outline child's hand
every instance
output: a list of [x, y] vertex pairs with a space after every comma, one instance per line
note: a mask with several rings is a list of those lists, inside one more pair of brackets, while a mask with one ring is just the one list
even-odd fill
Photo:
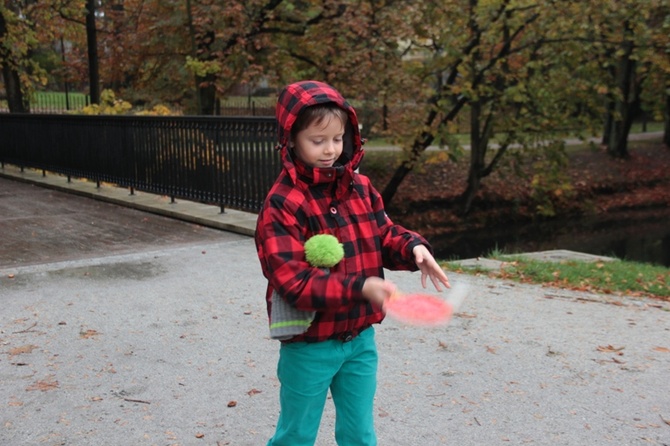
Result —
[[415, 261], [421, 272], [421, 283], [424, 289], [426, 286], [426, 277], [429, 276], [437, 291], [442, 291], [440, 283], [446, 287], [451, 288], [447, 277], [445, 273], [438, 264], [427, 248], [423, 245], [417, 245], [413, 250]]
[[363, 297], [365, 299], [378, 308], [382, 308], [386, 299], [391, 297], [396, 292], [396, 286], [391, 282], [378, 277], [370, 277], [365, 280], [362, 291]]

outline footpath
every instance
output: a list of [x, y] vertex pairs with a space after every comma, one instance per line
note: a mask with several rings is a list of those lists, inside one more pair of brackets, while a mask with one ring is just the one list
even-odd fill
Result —
[[[220, 214], [216, 208], [140, 194], [130, 196], [126, 190], [48, 176], [4, 166], [0, 171], [0, 400], [0, 445], [263, 445], [272, 434], [278, 411], [275, 371], [279, 344], [269, 339], [263, 296], [265, 289], [252, 238], [254, 216], [235, 212]], [[445, 327], [409, 327], [388, 319], [375, 329], [381, 360], [375, 414], [380, 446], [449, 445], [670, 445], [670, 309], [665, 303], [629, 296], [607, 296], [515, 283], [494, 278], [449, 273], [450, 281], [470, 286], [460, 312]], [[317, 445], [333, 446], [334, 408], [328, 400]], [[387, 276], [406, 292], [421, 290], [419, 274], [390, 271]]]

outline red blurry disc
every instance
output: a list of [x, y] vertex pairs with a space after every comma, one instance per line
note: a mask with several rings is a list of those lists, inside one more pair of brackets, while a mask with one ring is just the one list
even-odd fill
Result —
[[429, 294], [417, 293], [397, 295], [385, 302], [384, 307], [386, 314], [399, 321], [407, 324], [416, 325], [437, 325], [446, 324], [450, 319], [453, 313], [453, 305], [448, 301]]

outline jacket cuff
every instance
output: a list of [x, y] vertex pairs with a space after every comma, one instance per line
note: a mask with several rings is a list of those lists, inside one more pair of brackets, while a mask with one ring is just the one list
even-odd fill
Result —
[[414, 270], [418, 270], [414, 259], [413, 250], [416, 246], [422, 245], [426, 247], [430, 253], [430, 254], [434, 256], [434, 252], [432, 246], [428, 242], [418, 239], [413, 239], [408, 245], [408, 258], [410, 262], [414, 265]]

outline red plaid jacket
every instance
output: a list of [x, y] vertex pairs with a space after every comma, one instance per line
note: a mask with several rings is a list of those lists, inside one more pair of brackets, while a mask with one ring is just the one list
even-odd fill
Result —
[[[263, 273], [268, 280], [266, 299], [270, 316], [272, 291], [277, 290], [280, 296], [297, 309], [316, 312], [315, 318], [306, 333], [292, 337], [289, 341], [319, 342], [330, 339], [349, 340], [371, 324], [382, 322], [383, 313], [360, 297], [365, 278], [373, 276], [383, 277], [383, 268], [398, 270], [417, 270], [411, 250], [418, 244], [430, 245], [421, 236], [393, 223], [386, 215], [381, 197], [371, 184], [368, 178], [355, 172], [363, 156], [357, 118], [354, 110], [334, 88], [320, 82], [306, 81], [289, 85], [280, 95], [277, 107], [280, 146], [283, 163], [283, 169], [267, 196], [257, 222], [255, 241]], [[334, 102], [348, 112], [349, 124], [345, 132], [345, 147], [338, 166], [330, 168], [313, 168], [291, 157], [288, 147], [290, 129], [300, 111], [307, 106], [325, 102]], [[327, 272], [309, 265], [305, 259], [304, 244], [311, 236], [324, 233], [334, 235], [343, 245], [345, 254], [343, 260]]]

